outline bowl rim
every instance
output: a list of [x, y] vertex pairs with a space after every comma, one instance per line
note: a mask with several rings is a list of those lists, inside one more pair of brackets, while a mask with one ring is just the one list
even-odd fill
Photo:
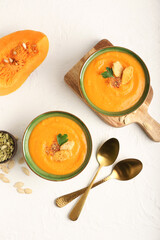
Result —
[[12, 160], [15, 155], [16, 155], [18, 146], [17, 145], [17, 141], [16, 137], [15, 137], [9, 132], [4, 130], [0, 130], [0, 134], [2, 132], [3, 133], [7, 133], [12, 139], [14, 143], [14, 150], [11, 157], [8, 159], [4, 161], [0, 162], [0, 164], [3, 164], [11, 160], [11, 158]]
[[[65, 111], [49, 111], [41, 114], [36, 117], [29, 123], [24, 132], [22, 140], [22, 150], [25, 161], [30, 169], [37, 175], [42, 178], [46, 180], [53, 181], [63, 181], [71, 179], [79, 174], [85, 169], [89, 162], [92, 152], [92, 138], [90, 132], [87, 127], [82, 120], [75, 115]], [[62, 114], [70, 116], [72, 118], [77, 120], [77, 122], [76, 122], [82, 129], [85, 135], [87, 143], [87, 151], [85, 159], [81, 166], [73, 172], [68, 174], [62, 175], [57, 175], [49, 173], [46, 172], [38, 167], [34, 162], [30, 156], [31, 159], [33, 164], [42, 172], [45, 174], [47, 174], [47, 177], [38, 173], [29, 163], [25, 153], [25, 145], [24, 147], [25, 141], [27, 139], [25, 139], [27, 132], [31, 126], [37, 119], [49, 114]], [[47, 117], [38, 122], [34, 127], [40, 122], [43, 120], [53, 116], [48, 116], [50, 117]], [[30, 131], [32, 132], [34, 128]], [[88, 141], [87, 139], [88, 137]]]
[[[79, 88], [81, 95], [84, 99], [85, 101], [93, 110], [98, 112], [107, 116], [116, 117], [118, 117], [126, 115], [131, 113], [138, 109], [143, 103], [145, 100], [148, 94], [150, 86], [150, 75], [147, 67], [143, 60], [134, 52], [127, 48], [122, 47], [118, 46], [109, 46], [111, 47], [106, 47], [96, 51], [88, 57], [82, 66], [80, 73], [79, 82]], [[86, 94], [83, 83], [83, 79], [86, 68], [87, 68], [91, 61], [100, 55], [107, 52], [111, 52], [113, 51], [117, 51], [127, 53], [134, 57], [141, 65], [143, 69], [145, 76], [145, 87], [142, 95], [138, 101], [131, 107], [125, 110], [117, 112], [112, 112], [106, 111], [100, 108], [93, 104]]]

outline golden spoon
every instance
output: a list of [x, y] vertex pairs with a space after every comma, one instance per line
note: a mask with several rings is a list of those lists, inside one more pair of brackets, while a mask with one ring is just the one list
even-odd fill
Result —
[[97, 152], [97, 155], [96, 155], [99, 166], [98, 170], [90, 184], [86, 189], [84, 193], [80, 198], [74, 207], [71, 211], [69, 215], [69, 218], [73, 221], [77, 220], [80, 214], [85, 202], [90, 190], [92, 187], [96, 177], [98, 174], [101, 168], [105, 166], [109, 166], [109, 165], [113, 164], [117, 157], [119, 152], [119, 143], [117, 139], [113, 138], [111, 138], [102, 145]]
[[[136, 159], [126, 159], [117, 163], [114, 167], [111, 174], [107, 177], [95, 183], [92, 187], [93, 188], [105, 182], [110, 179], [127, 180], [129, 180], [137, 176], [141, 171], [143, 166], [141, 161], [140, 161]], [[83, 193], [84, 193], [87, 188], [83, 188], [83, 189], [67, 194], [60, 197], [56, 199], [56, 205], [61, 208], [62, 207], [66, 206], [66, 205], [79, 196]]]

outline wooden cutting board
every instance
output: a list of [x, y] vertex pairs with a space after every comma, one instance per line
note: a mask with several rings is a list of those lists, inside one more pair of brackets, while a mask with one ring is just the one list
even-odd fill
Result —
[[127, 125], [131, 123], [138, 123], [144, 130], [151, 139], [155, 141], [160, 142], [160, 124], [153, 119], [148, 113], [148, 107], [151, 102], [153, 95], [153, 90], [151, 86], [148, 94], [147, 97], [142, 105], [135, 111], [130, 114], [119, 117], [111, 117], [100, 113], [95, 110], [89, 105], [81, 94], [79, 87], [79, 85], [80, 73], [83, 65], [88, 58], [89, 57], [95, 52], [104, 48], [108, 47], [113, 46], [108, 40], [104, 39], [99, 42], [87, 53], [86, 53], [84, 57], [70, 69], [64, 77], [65, 82], [69, 85], [74, 92], [96, 113], [104, 122], [109, 124], [114, 127], [122, 127]]

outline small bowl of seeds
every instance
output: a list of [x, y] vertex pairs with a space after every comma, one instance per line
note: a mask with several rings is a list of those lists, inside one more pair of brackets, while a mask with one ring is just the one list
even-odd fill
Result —
[[14, 157], [17, 151], [17, 141], [15, 137], [11, 134], [9, 132], [0, 130], [0, 164], [10, 160]]

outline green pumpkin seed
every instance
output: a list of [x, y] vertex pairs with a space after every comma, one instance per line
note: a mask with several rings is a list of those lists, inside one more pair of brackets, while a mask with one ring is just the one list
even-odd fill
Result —
[[12, 138], [10, 137], [8, 133], [0, 132], [0, 162], [6, 161], [7, 160], [11, 158], [13, 154], [14, 148], [14, 142]]

